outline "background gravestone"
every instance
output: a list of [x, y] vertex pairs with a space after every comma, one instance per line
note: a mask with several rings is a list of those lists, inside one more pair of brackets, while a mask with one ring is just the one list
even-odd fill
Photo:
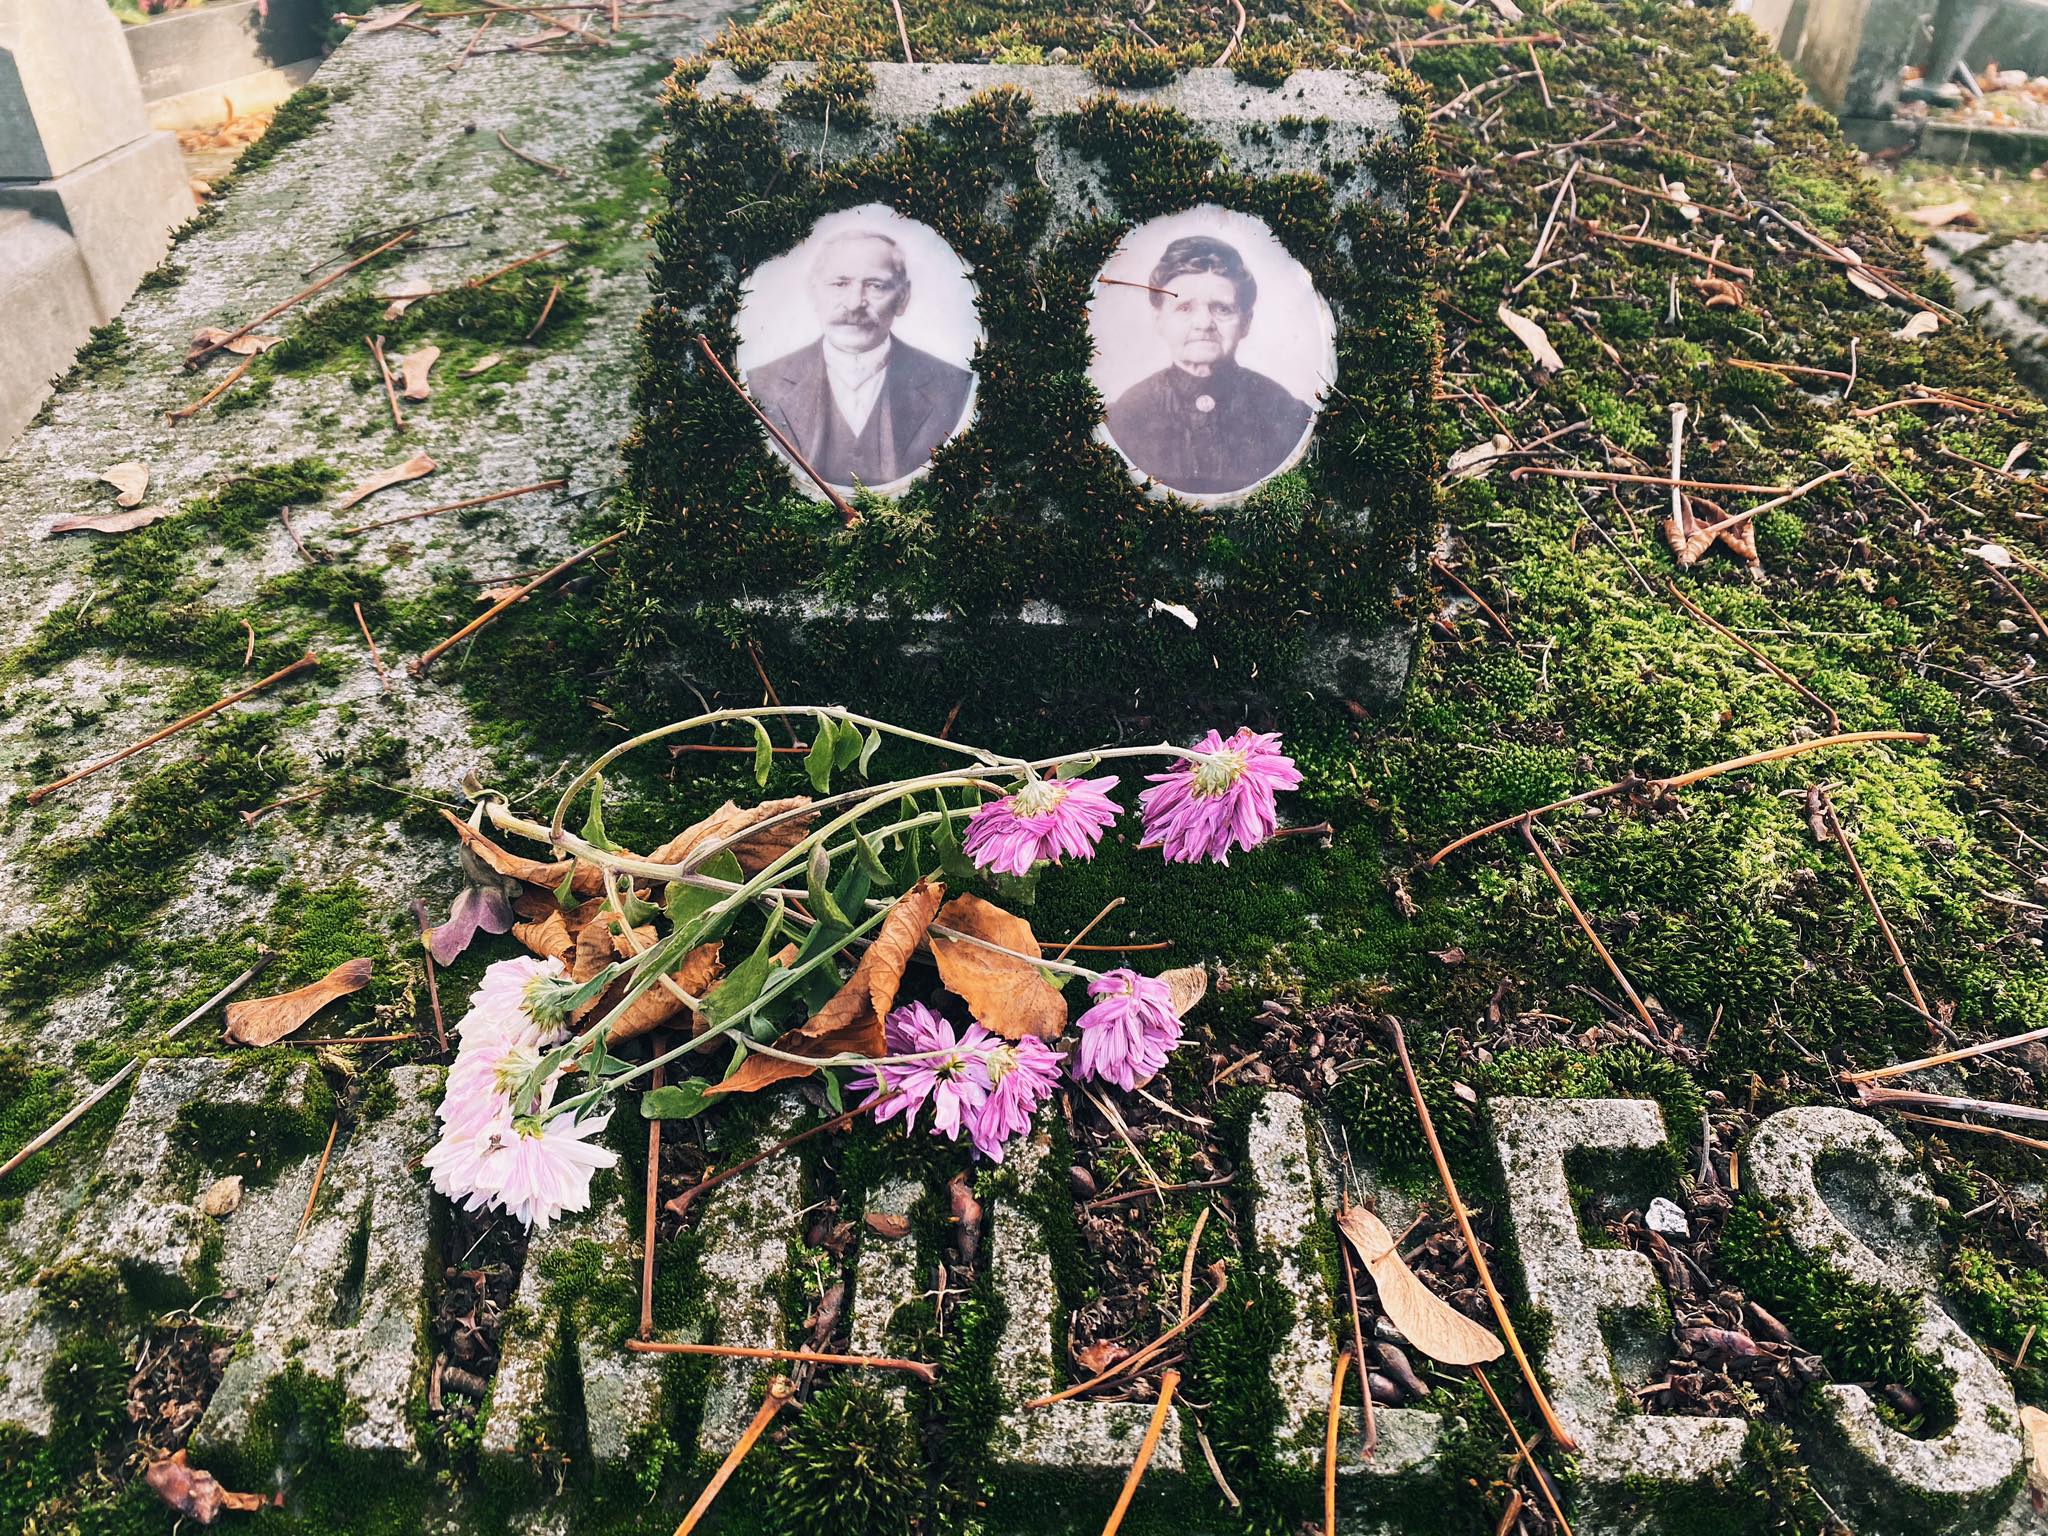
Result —
[[[1426, 423], [1438, 359], [1416, 206], [1425, 202], [1418, 110], [1370, 74], [1302, 71], [1271, 87], [1200, 69], [1155, 89], [1110, 91], [1082, 68], [963, 65], [775, 65], [751, 80], [721, 61], [669, 96], [671, 209], [655, 222], [659, 254], [640, 427], [628, 451], [644, 521], [613, 602], [650, 657], [682, 659], [695, 677], [753, 678], [735, 637], [753, 643], [790, 696], [970, 697], [995, 714], [1019, 700], [1097, 699], [1154, 710], [1188, 698], [1273, 697], [1303, 688], [1360, 699], [1393, 693], [1405, 675], [1410, 631], [1396, 589], [1431, 509], [1435, 458]], [[1234, 505], [1199, 505], [1143, 487], [1097, 432], [1104, 406], [1090, 379], [1089, 305], [1103, 264], [1134, 225], [1204, 206], [1258, 219], [1308, 273], [1335, 317], [1335, 376], [1304, 460]], [[797, 485], [744, 403], [704, 360], [696, 336], [731, 360], [747, 278], [804, 241], [822, 216], [877, 204], [937, 232], [973, 276], [983, 332], [973, 423], [939, 449], [929, 474], [887, 499], [866, 498], [854, 524]]]

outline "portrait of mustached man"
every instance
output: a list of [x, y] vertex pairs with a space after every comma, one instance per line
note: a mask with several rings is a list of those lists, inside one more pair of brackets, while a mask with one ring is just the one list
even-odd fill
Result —
[[809, 264], [805, 288], [821, 334], [814, 342], [746, 371], [746, 384], [762, 410], [829, 484], [840, 489], [888, 486], [916, 472], [961, 424], [973, 383], [972, 374], [894, 336], [895, 326], [915, 300], [907, 262], [898, 239], [878, 228], [854, 226], [822, 238]]
[[1130, 387], [1109, 405], [1106, 426], [1116, 446], [1137, 469], [1169, 489], [1193, 495], [1225, 495], [1249, 488], [1284, 466], [1300, 445], [1315, 411], [1270, 376], [1239, 364], [1236, 353], [1253, 326], [1259, 286], [1235, 245], [1214, 236], [1190, 235], [1170, 241], [1149, 276], [1152, 327], [1167, 356], [1166, 365]]

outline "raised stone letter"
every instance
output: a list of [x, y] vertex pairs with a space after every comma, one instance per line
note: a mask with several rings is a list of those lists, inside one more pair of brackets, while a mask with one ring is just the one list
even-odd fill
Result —
[[191, 1439], [195, 1453], [241, 1441], [266, 1390], [291, 1365], [340, 1384], [350, 1408], [342, 1440], [350, 1450], [411, 1455], [417, 1449], [407, 1410], [424, 1348], [422, 1298], [437, 1251], [427, 1181], [415, 1165], [434, 1140], [434, 1107], [442, 1076], [436, 1069], [408, 1066], [391, 1070], [397, 1103], [385, 1116], [358, 1127], [324, 1179], [315, 1216], [284, 1262], [277, 1283], [264, 1298]]
[[[1303, 1102], [1288, 1093], [1269, 1093], [1253, 1115], [1248, 1134], [1248, 1160], [1259, 1191], [1251, 1214], [1256, 1243], [1280, 1290], [1293, 1301], [1293, 1319], [1272, 1360], [1272, 1376], [1284, 1404], [1277, 1453], [1284, 1465], [1305, 1474], [1321, 1469], [1335, 1356], [1333, 1301], [1320, 1271], [1302, 1261], [1305, 1247], [1318, 1218], [1313, 1141]], [[1347, 1407], [1340, 1412], [1339, 1477], [1396, 1475], [1421, 1471], [1435, 1459], [1440, 1425], [1438, 1415], [1413, 1409], [1379, 1408], [1375, 1415], [1378, 1439], [1373, 1460], [1364, 1463], [1360, 1454], [1361, 1421], [1358, 1409]]]
[[1490, 1111], [1505, 1186], [1507, 1214], [1522, 1267], [1527, 1300], [1549, 1313], [1553, 1330], [1543, 1360], [1557, 1417], [1579, 1443], [1581, 1476], [1595, 1488], [1645, 1474], [1665, 1482], [1695, 1482], [1732, 1470], [1739, 1461], [1747, 1427], [1741, 1419], [1623, 1414], [1616, 1405], [1622, 1388], [1603, 1330], [1603, 1315], [1667, 1308], [1649, 1258], [1628, 1250], [1589, 1250], [1584, 1243], [1567, 1180], [1566, 1157], [1584, 1151], [1628, 1152], [1658, 1148], [1665, 1137], [1660, 1113], [1654, 1102], [1638, 1100], [1546, 1100], [1506, 1098], [1493, 1100]]
[[[1011, 1209], [996, 1212], [990, 1267], [993, 1281], [1007, 1308], [1007, 1319], [997, 1345], [993, 1375], [1006, 1409], [993, 1438], [993, 1450], [1002, 1461], [1087, 1475], [1127, 1473], [1150, 1418], [1150, 1405], [1072, 1399], [1046, 1407], [1026, 1410], [1022, 1404], [1055, 1389], [1054, 1280], [1044, 1237], [1027, 1211]], [[1012, 1147], [1007, 1162], [1021, 1187], [1029, 1188], [1044, 1168], [1049, 1145], [1040, 1136]], [[1178, 1473], [1182, 1466], [1178, 1409], [1170, 1412], [1152, 1460], [1150, 1477]]]
[[1785, 1218], [1792, 1240], [1804, 1254], [1849, 1279], [1920, 1299], [1920, 1312], [1911, 1345], [1953, 1374], [1954, 1424], [1945, 1434], [1916, 1440], [1882, 1422], [1863, 1388], [1838, 1384], [1822, 1388], [1848, 1456], [1817, 1459], [1815, 1466], [1903, 1521], [1893, 1529], [1946, 1530], [1967, 1524], [1972, 1529], [2002, 1502], [1995, 1497], [2021, 1465], [2015, 1398], [1998, 1369], [1938, 1303], [1931, 1251], [1918, 1235], [1932, 1231], [1933, 1193], [1897, 1139], [1874, 1119], [1835, 1106], [1784, 1109], [1761, 1124], [1748, 1145], [1744, 1163], [1751, 1192]]

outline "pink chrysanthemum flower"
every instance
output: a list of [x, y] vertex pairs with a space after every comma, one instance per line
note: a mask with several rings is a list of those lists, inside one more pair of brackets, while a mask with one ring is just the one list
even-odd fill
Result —
[[980, 1108], [991, 1089], [987, 1058], [997, 1041], [976, 1023], [956, 1038], [953, 1024], [915, 1002], [893, 1012], [885, 1021], [885, 1039], [891, 1054], [932, 1053], [915, 1062], [867, 1067], [854, 1075], [852, 1086], [871, 1090], [863, 1105], [873, 1106], [878, 1124], [902, 1114], [906, 1130], [914, 1126], [919, 1110], [930, 1104], [934, 1133], [957, 1141], [966, 1117]]
[[1206, 859], [1227, 865], [1230, 849], [1248, 850], [1272, 835], [1277, 826], [1276, 791], [1298, 788], [1302, 778], [1274, 733], [1256, 733], [1242, 727], [1227, 740], [1212, 730], [1194, 749], [1205, 755], [1198, 761], [1184, 761], [1167, 773], [1147, 775], [1156, 787], [1143, 792], [1140, 803], [1144, 818], [1143, 846], [1159, 845], [1167, 862], [1191, 862]]
[[508, 1131], [492, 1138], [492, 1145], [481, 1161], [480, 1180], [501, 1207], [534, 1231], [543, 1231], [562, 1214], [587, 1209], [594, 1172], [617, 1164], [617, 1153], [588, 1141], [608, 1125], [609, 1113], [580, 1120], [566, 1113], [543, 1119], [524, 1116], [513, 1121]]
[[520, 1042], [536, 1046], [556, 1044], [567, 1034], [566, 1022], [558, 1019], [546, 1022], [536, 1015], [543, 1011], [546, 992], [562, 983], [565, 968], [559, 958], [522, 957], [490, 965], [472, 998], [470, 1009], [456, 1027], [465, 1042], [489, 1034], [503, 1035]]
[[976, 1151], [993, 1162], [1003, 1162], [1005, 1142], [1027, 1133], [1036, 1107], [1051, 1096], [1057, 1084], [1064, 1053], [1056, 1053], [1036, 1037], [1026, 1035], [1013, 1046], [999, 1046], [989, 1057], [987, 1071], [992, 1085], [987, 1097], [970, 1122], [970, 1136]]
[[1063, 856], [1091, 859], [1102, 832], [1114, 822], [1120, 810], [1106, 793], [1120, 782], [1116, 775], [1098, 778], [1061, 780], [1033, 778], [1014, 794], [978, 807], [970, 821], [963, 848], [976, 867], [1021, 878], [1040, 860], [1056, 862]]
[[1166, 982], [1121, 968], [1107, 972], [1089, 983], [1089, 995], [1100, 999], [1076, 1020], [1079, 1038], [1073, 1071], [1077, 1079], [1097, 1078], [1128, 1091], [1161, 1071], [1171, 1050], [1181, 1042], [1181, 1029]]

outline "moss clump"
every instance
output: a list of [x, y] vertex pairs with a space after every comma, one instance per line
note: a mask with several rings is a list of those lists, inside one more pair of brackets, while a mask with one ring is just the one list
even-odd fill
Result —
[[262, 136], [247, 146], [235, 160], [231, 174], [237, 176], [246, 175], [268, 164], [285, 149], [312, 134], [323, 122], [337, 98], [333, 91], [321, 85], [307, 85], [299, 88], [279, 106]]
[[193, 1103], [180, 1110], [176, 1130], [179, 1139], [211, 1169], [236, 1169], [257, 1183], [275, 1176], [292, 1157], [319, 1149], [335, 1114], [335, 1099], [321, 1072], [307, 1071], [304, 1099], [296, 1105], [286, 1102], [288, 1078], [307, 1064], [289, 1057], [269, 1058], [257, 1056], [238, 1063], [245, 1075], [262, 1079], [253, 1092], [245, 1082], [234, 1101]]
[[1485, 1097], [1580, 1098], [1648, 1098], [1658, 1102], [1666, 1132], [1671, 1167], [1682, 1167], [1687, 1148], [1695, 1141], [1707, 1101], [1683, 1066], [1643, 1046], [1625, 1044], [1607, 1047], [1597, 1053], [1561, 1046], [1505, 1049], [1472, 1072], [1473, 1084]]
[[[2038, 1344], [2048, 1333], [2048, 1277], [2036, 1269], [1966, 1244], [1958, 1249], [1949, 1265], [1950, 1295], [1954, 1297], [1974, 1336], [1981, 1342], [2016, 1357], [2031, 1335]], [[2024, 1399], [2039, 1404], [2048, 1394], [2048, 1370], [2030, 1362], [2011, 1371], [2015, 1388]]]
[[819, 1531], [845, 1532], [847, 1536], [894, 1536], [915, 1527], [924, 1505], [924, 1464], [917, 1441], [906, 1415], [875, 1386], [841, 1379], [828, 1386], [811, 1401], [779, 1450], [767, 1496], [768, 1529], [796, 1536]]
[[1900, 1384], [1920, 1396], [1936, 1419], [1951, 1400], [1948, 1382], [1936, 1363], [1913, 1349], [1912, 1340], [1921, 1303], [1917, 1297], [1852, 1279], [1798, 1251], [1783, 1216], [1752, 1196], [1739, 1197], [1724, 1224], [1718, 1253], [1735, 1284], [1782, 1319], [1804, 1345], [1820, 1353], [1832, 1371], [1843, 1378]]

